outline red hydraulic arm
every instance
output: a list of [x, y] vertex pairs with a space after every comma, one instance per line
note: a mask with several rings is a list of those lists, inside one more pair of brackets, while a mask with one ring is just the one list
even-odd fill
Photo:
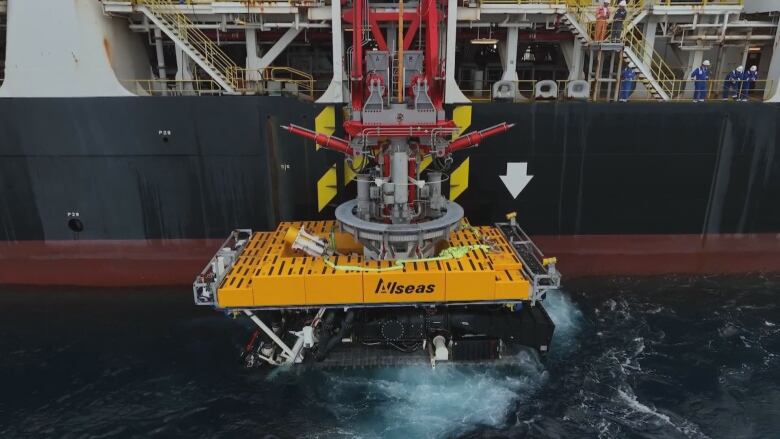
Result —
[[485, 129], [467, 134], [449, 143], [445, 150], [445, 154], [449, 154], [462, 149], [479, 144], [483, 140], [488, 137], [498, 134], [504, 133], [514, 126], [514, 124], [508, 124], [505, 122], [501, 123]]
[[292, 124], [288, 126], [282, 126], [282, 128], [290, 132], [290, 133], [304, 137], [314, 141], [322, 147], [349, 155], [353, 153], [352, 149], [347, 141], [338, 137], [328, 135], [320, 133]]

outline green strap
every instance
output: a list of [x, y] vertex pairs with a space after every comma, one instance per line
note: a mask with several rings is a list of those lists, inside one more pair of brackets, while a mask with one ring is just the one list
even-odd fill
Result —
[[400, 270], [404, 268], [404, 264], [412, 262], [427, 262], [449, 260], [454, 259], [458, 259], [466, 255], [469, 251], [476, 250], [490, 250], [490, 246], [486, 245], [468, 245], [464, 246], [455, 246], [447, 248], [441, 251], [438, 256], [429, 258], [419, 259], [410, 259], [396, 260], [392, 266], [381, 268], [372, 268], [350, 265], [337, 265], [330, 261], [328, 257], [323, 258], [325, 264], [329, 267], [335, 270], [369, 272], [382, 272]]

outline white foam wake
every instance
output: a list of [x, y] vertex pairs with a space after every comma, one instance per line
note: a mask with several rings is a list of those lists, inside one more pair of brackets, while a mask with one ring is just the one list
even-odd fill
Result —
[[376, 369], [368, 375], [327, 374], [327, 380], [333, 391], [331, 408], [338, 419], [349, 423], [354, 429], [355, 436], [393, 438], [428, 438], [449, 436], [468, 431], [479, 425], [498, 427], [503, 425], [517, 401], [533, 395], [546, 378], [542, 367], [534, 355], [520, 354], [516, 366], [506, 367], [451, 365], [441, 365], [434, 369], [424, 366], [412, 366], [388, 369]]
[[555, 324], [555, 330], [551, 350], [559, 354], [565, 354], [575, 350], [577, 343], [577, 335], [580, 331], [582, 327], [584, 319], [582, 312], [566, 293], [559, 291], [552, 291], [547, 293], [547, 297], [543, 303], [550, 317]]
[[[513, 414], [519, 404], [535, 395], [547, 380], [547, 372], [535, 353], [521, 350], [511, 365], [496, 366], [488, 363], [472, 365], [456, 364], [441, 364], [435, 369], [425, 366], [324, 371], [305, 377], [297, 375], [297, 385], [313, 385], [312, 394], [320, 398], [315, 405], [331, 414], [337, 427], [315, 434], [322, 436], [373, 438], [432, 438], [457, 436], [483, 426], [499, 428], [515, 421]], [[567, 339], [574, 336], [583, 316], [570, 299], [560, 292], [551, 292], [544, 303], [556, 325], [556, 333], [552, 348], [569, 346]], [[285, 381], [296, 375], [292, 370], [269, 378], [276, 382]]]
[[[349, 422], [358, 437], [419, 438], [445, 437], [464, 433], [480, 426], [501, 427], [508, 421], [513, 421], [511, 414], [518, 404], [531, 397], [542, 387], [548, 376], [537, 356], [527, 352], [520, 352], [514, 366], [468, 365], [442, 365], [433, 370], [426, 366], [389, 369], [378, 369], [367, 375], [358, 376], [343, 373], [328, 375], [329, 385], [336, 391], [332, 395], [335, 403], [332, 408], [338, 418]], [[549, 292], [544, 305], [556, 325], [553, 349], [570, 349], [575, 345], [573, 341], [582, 323], [583, 315], [570, 298], [561, 291]]]

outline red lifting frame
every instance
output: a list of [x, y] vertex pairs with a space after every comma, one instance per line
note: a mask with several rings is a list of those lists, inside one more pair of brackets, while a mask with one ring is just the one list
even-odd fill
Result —
[[[364, 97], [363, 94], [363, 55], [362, 38], [363, 32], [362, 23], [363, 7], [368, 5], [368, 0], [354, 0], [352, 12], [353, 18], [352, 22], [353, 28], [353, 55], [351, 73], [351, 80], [352, 106], [354, 110], [362, 110]], [[370, 13], [370, 7], [368, 12]]]
[[441, 89], [438, 85], [436, 78], [441, 76], [439, 70], [440, 65], [438, 56], [439, 50], [439, 32], [438, 27], [439, 15], [436, 2], [435, 0], [422, 0], [420, 3], [420, 15], [425, 18], [426, 30], [426, 38], [424, 67], [429, 89], [429, 94], [435, 108], [438, 110], [442, 110], [443, 97], [441, 94]]
[[[438, 24], [440, 17], [436, 0], [421, 0], [417, 11], [404, 12], [403, 17], [405, 22], [409, 23], [403, 39], [403, 47], [405, 51], [409, 49], [420, 26], [422, 21], [425, 25], [424, 62], [425, 76], [428, 82], [430, 96], [435, 108], [441, 111], [443, 103], [443, 96], [435, 78], [441, 77], [438, 54], [439, 50], [439, 41]], [[385, 22], [394, 22], [398, 20], [398, 13], [390, 12], [379, 12], [371, 10], [365, 0], [354, 0], [352, 9], [343, 12], [343, 21], [352, 24], [353, 42], [351, 78], [352, 84], [352, 106], [354, 110], [361, 110], [364, 102], [363, 71], [364, 51], [362, 45], [364, 7], [368, 9], [367, 14], [371, 32], [380, 50], [387, 51], [387, 44], [379, 24]]]

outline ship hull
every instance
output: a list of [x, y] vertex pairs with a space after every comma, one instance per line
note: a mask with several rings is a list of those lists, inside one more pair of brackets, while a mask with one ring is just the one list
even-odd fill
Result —
[[[163, 240], [30, 241], [0, 244], [0, 277], [2, 283], [26, 285], [67, 285], [117, 287], [125, 286], [190, 285], [195, 275], [212, 256], [223, 240], [219, 239], [177, 239]], [[732, 274], [752, 272], [780, 272], [780, 237], [775, 234], [719, 235], [596, 235], [558, 236], [536, 235], [534, 240], [546, 253], [557, 257], [567, 276], [690, 274]]]
[[[322, 203], [321, 178], [334, 164], [340, 181], [344, 175], [341, 156], [289, 135], [279, 127], [283, 122], [312, 127], [320, 106], [282, 97], [153, 97], [123, 98], [0, 99], [0, 283], [103, 285], [188, 284], [232, 228], [273, 229], [279, 221], [331, 218], [338, 202], [354, 197], [354, 184], [337, 184], [335, 196]], [[480, 104], [473, 106], [472, 130], [505, 121], [517, 124], [510, 134], [490, 139], [478, 148], [456, 154], [454, 168], [470, 166], [468, 188], [457, 198], [473, 224], [489, 224], [502, 219], [505, 212], [518, 211], [518, 220], [547, 254], [559, 256], [561, 270], [567, 274], [729, 273], [751, 271], [780, 271], [780, 141], [777, 130], [780, 107], [768, 104], [602, 104], [600, 103]], [[532, 180], [515, 200], [500, 180], [510, 163], [525, 163]]]

